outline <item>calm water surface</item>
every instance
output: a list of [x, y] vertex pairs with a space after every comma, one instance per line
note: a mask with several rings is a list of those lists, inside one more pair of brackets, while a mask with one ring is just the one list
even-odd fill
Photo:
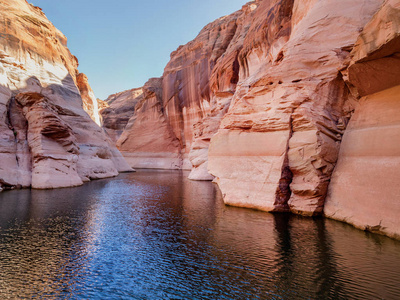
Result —
[[124, 174], [114, 179], [95, 181], [78, 188], [44, 191], [19, 190], [0, 193], [0, 298], [125, 299], [400, 299], [400, 243], [385, 237], [366, 233], [335, 221], [278, 215], [224, 206], [216, 186], [209, 182], [192, 182], [186, 179], [188, 174], [176, 171], [140, 171], [132, 174]]

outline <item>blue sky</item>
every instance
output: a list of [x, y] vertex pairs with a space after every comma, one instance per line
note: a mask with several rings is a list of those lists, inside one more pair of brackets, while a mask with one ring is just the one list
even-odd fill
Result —
[[194, 38], [205, 25], [220, 17], [231, 13], [241, 8], [248, 1], [243, 0], [115, 0], [27, 0], [33, 4], [41, 7], [50, 21], [67, 36], [69, 49], [78, 59], [80, 64], [79, 71], [89, 76], [89, 82], [98, 98], [104, 99], [110, 94], [129, 89], [142, 86], [148, 78], [161, 76], [172, 52], [181, 44], [185, 44]]

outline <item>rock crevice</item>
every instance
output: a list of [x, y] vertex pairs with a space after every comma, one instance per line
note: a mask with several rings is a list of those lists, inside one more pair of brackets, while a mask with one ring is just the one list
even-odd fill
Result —
[[[214, 180], [220, 187], [226, 204], [274, 212], [285, 211], [311, 216], [324, 214], [369, 230], [373, 229], [392, 236], [399, 235], [400, 226], [395, 219], [400, 191], [392, 186], [400, 186], [396, 181], [399, 158], [397, 120], [397, 107], [400, 67], [400, 9], [398, 0], [256, 0], [244, 5], [241, 10], [208, 24], [195, 39], [172, 53], [159, 85], [160, 96], [144, 96], [138, 106], [131, 110], [129, 122], [124, 127], [118, 145], [130, 162], [131, 166], [191, 169], [190, 178], [194, 180]], [[387, 207], [378, 213], [374, 212], [374, 201], [380, 201]], [[384, 186], [385, 192], [373, 179], [374, 167], [382, 178], [376, 181]], [[107, 114], [103, 114], [104, 124], [109, 121]], [[354, 192], [345, 192], [354, 186]]]
[[[41, 10], [22, 0], [8, 1], [0, 0], [0, 161], [0, 183], [8, 188], [22, 187], [45, 188], [53, 188], [79, 185], [92, 178], [103, 178], [117, 175], [119, 171], [131, 170], [122, 156], [100, 127], [91, 120], [88, 114], [92, 114], [94, 96], [86, 79], [82, 92], [77, 88], [79, 78], [84, 76], [77, 71], [78, 61], [68, 50], [66, 37], [52, 25]], [[106, 149], [110, 154], [106, 160], [96, 155], [99, 149]], [[88, 112], [83, 111], [83, 106]]]

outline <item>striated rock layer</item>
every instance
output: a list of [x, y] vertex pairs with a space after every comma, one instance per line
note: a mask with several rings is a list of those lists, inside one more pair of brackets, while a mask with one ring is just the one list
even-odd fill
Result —
[[179, 142], [172, 132], [171, 127], [168, 123], [163, 112], [162, 97], [162, 78], [153, 78], [148, 81], [142, 89], [143, 94], [135, 108], [135, 114], [129, 120], [123, 133], [117, 142], [118, 147], [130, 165], [139, 168], [179, 169], [182, 167], [182, 161]]
[[362, 229], [371, 231], [384, 233], [390, 236], [400, 238], [400, 186], [399, 182], [400, 174], [400, 26], [400, 1], [391, 0], [387, 2], [364, 28], [351, 54], [352, 58], [351, 64], [348, 70], [348, 81], [353, 91], [362, 97], [357, 106], [344, 135], [336, 168], [333, 174], [326, 201], [324, 213], [329, 217], [350, 223]]
[[[68, 50], [66, 37], [50, 23], [40, 8], [32, 6], [23, 0], [0, 0], [0, 176], [0, 189], [17, 187], [54, 188], [80, 185], [85, 181], [117, 175], [119, 171], [126, 171], [131, 169], [118, 151], [104, 134], [103, 130], [94, 123], [83, 109], [82, 98], [89, 97], [95, 99], [85, 76], [77, 71], [78, 61]], [[77, 85], [85, 89], [86, 95], [78, 90]]]
[[141, 88], [134, 89], [125, 91], [111, 95], [105, 100], [103, 102], [104, 107], [100, 110], [102, 125], [105, 130], [114, 142], [115, 144], [123, 132], [129, 120], [133, 115], [135, 110], [136, 104], [143, 99], [143, 89]]
[[[103, 126], [108, 130], [113, 128], [126, 128], [117, 144], [133, 167], [193, 169], [189, 178], [200, 180], [211, 180], [215, 178], [207, 171], [208, 153], [208, 148], [211, 137], [218, 129], [221, 119], [228, 109], [231, 100], [234, 94], [239, 76], [239, 67], [238, 56], [252, 20], [257, 4], [249, 3], [240, 10], [231, 15], [223, 17], [206, 26], [193, 41], [180, 47], [171, 54], [171, 59], [165, 69], [160, 85], [156, 87], [161, 94], [155, 98], [150, 95], [143, 100], [143, 104], [135, 111], [131, 110], [122, 96], [116, 94], [119, 104], [110, 106], [111, 110], [102, 110]], [[131, 118], [129, 127], [112, 112], [117, 106], [126, 111], [130, 110]], [[142, 129], [148, 131], [142, 133], [138, 133], [139, 122]], [[146, 84], [145, 89], [150, 87], [155, 83], [150, 81]], [[110, 136], [115, 136], [114, 132], [110, 132]], [[135, 121], [137, 126], [132, 126]], [[145, 143], [142, 139], [149, 140]], [[146, 127], [146, 119], [149, 123]]]
[[[399, 212], [398, 167], [399, 155], [397, 106], [399, 91], [399, 24], [400, 16], [398, 0], [256, 0], [244, 5], [241, 10], [207, 25], [194, 40], [174, 51], [161, 79], [147, 84], [127, 123], [116, 121], [118, 130], [124, 129], [117, 143], [132, 166], [170, 168], [187, 168], [190, 160], [191, 179], [210, 180], [214, 178], [221, 189], [226, 204], [275, 212], [291, 212], [306, 215], [324, 215], [351, 223], [361, 228], [396, 236], [400, 234], [400, 224], [395, 220]], [[385, 207], [375, 213], [377, 204]]]
[[340, 70], [346, 69], [349, 63], [349, 53], [362, 28], [381, 5], [380, 1], [362, 0], [351, 1], [329, 0], [305, 2], [284, 0], [280, 1], [262, 1], [256, 11], [255, 19], [239, 56], [240, 68], [239, 84], [228, 112], [223, 119], [218, 134], [212, 138], [209, 159], [209, 169], [216, 177], [228, 204], [255, 208], [268, 211], [290, 211], [307, 215], [321, 214], [330, 178], [337, 159], [342, 135], [352, 112], [355, 98], [350, 94]]

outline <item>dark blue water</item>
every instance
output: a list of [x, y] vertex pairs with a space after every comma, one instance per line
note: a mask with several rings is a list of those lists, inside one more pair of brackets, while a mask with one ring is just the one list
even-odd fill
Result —
[[224, 206], [216, 186], [208, 182], [193, 182], [186, 179], [187, 174], [176, 171], [141, 171], [133, 174], [124, 174], [114, 179], [95, 181], [78, 188], [42, 191], [19, 190], [0, 193], [0, 299], [32, 298], [91, 299], [400, 299], [400, 243], [385, 237], [363, 232], [345, 224], [333, 221], [272, 214]]

